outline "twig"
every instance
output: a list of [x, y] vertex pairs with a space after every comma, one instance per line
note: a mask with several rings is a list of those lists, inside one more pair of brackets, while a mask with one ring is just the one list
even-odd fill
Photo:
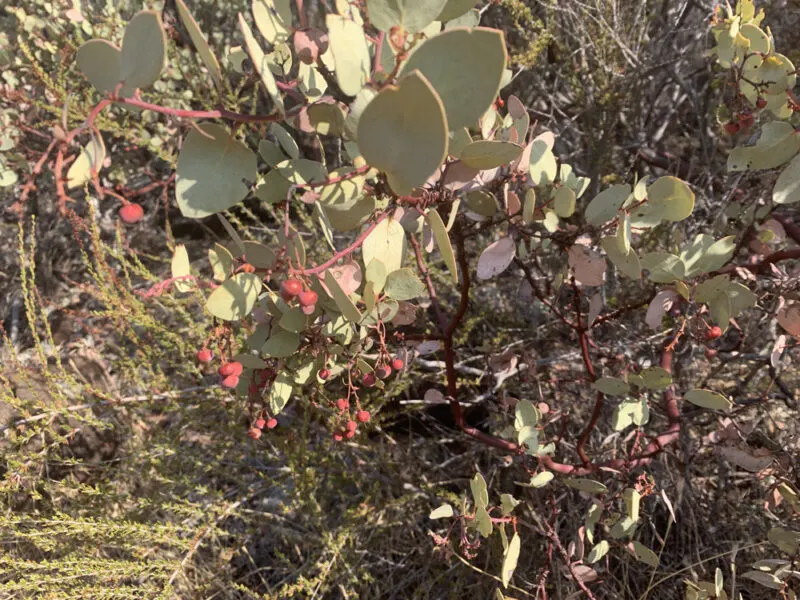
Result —
[[348, 247], [334, 254], [332, 258], [318, 266], [303, 270], [302, 273], [306, 275], [319, 274], [335, 264], [340, 259], [350, 254], [361, 246], [365, 240], [378, 224], [388, 217], [389, 211], [385, 211], [379, 214], [377, 219]]

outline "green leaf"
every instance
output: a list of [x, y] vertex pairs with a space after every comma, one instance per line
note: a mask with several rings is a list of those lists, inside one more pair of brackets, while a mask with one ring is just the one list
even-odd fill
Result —
[[800, 548], [800, 532], [793, 531], [780, 527], [773, 527], [768, 532], [767, 539], [785, 553], [792, 555], [796, 554]]
[[[183, 244], [176, 245], [171, 262], [171, 276], [174, 278], [180, 278], [190, 275], [190, 263], [187, 250]], [[176, 281], [174, 284], [177, 291], [182, 292], [190, 290], [192, 286], [190, 282], [186, 281]]]
[[328, 180], [328, 174], [326, 168], [321, 163], [307, 159], [302, 159], [288, 160], [278, 164], [276, 168], [279, 173], [291, 184], [296, 185], [304, 185], [308, 183], [320, 183]]
[[706, 248], [699, 260], [695, 263], [693, 273], [709, 273], [717, 270], [724, 266], [732, 257], [736, 247], [736, 236], [729, 236], [712, 243], [712, 244]]
[[276, 108], [281, 115], [285, 114], [284, 102], [270, 67], [270, 57], [266, 55], [258, 42], [253, 35], [252, 31], [241, 13], [239, 13], [239, 26], [245, 41], [245, 46], [255, 69], [259, 75], [264, 86], [268, 94], [272, 100]]
[[554, 474], [549, 471], [543, 471], [532, 477], [529, 483], [530, 486], [536, 488], [544, 487], [548, 483], [554, 479]]
[[377, 224], [364, 241], [362, 245], [362, 255], [364, 264], [368, 265], [374, 260], [380, 261], [384, 266], [387, 275], [401, 268], [406, 246], [405, 231], [399, 222], [391, 218], [386, 218]]
[[486, 508], [488, 505], [488, 491], [485, 480], [480, 473], [476, 473], [472, 480], [470, 482], [470, 486], [473, 499], [476, 508]]
[[342, 91], [349, 96], [355, 96], [364, 86], [370, 75], [370, 57], [366, 39], [362, 25], [342, 16], [329, 13], [326, 17], [326, 24], [328, 29], [330, 49], [334, 57], [336, 78]]
[[733, 404], [731, 400], [721, 394], [708, 390], [700, 389], [696, 389], [688, 392], [684, 395], [684, 399], [700, 407], [715, 410], [729, 410]]
[[261, 349], [262, 355], [277, 358], [285, 358], [293, 355], [299, 347], [301, 339], [297, 333], [283, 329], [274, 328], [270, 336]]
[[565, 478], [564, 482], [567, 486], [580, 491], [596, 494], [604, 493], [609, 490], [605, 485], [600, 482], [594, 480], [583, 478]]
[[620, 251], [616, 235], [615, 237], [605, 237], [601, 239], [600, 244], [605, 251], [609, 259], [623, 274], [632, 279], [637, 280], [641, 279], [641, 268], [640, 261], [632, 247], [625, 256]]
[[321, 135], [341, 136], [344, 130], [345, 115], [338, 104], [318, 103], [309, 107], [307, 112], [310, 123], [314, 130]]
[[685, 275], [685, 266], [680, 257], [664, 252], [651, 252], [640, 257], [641, 268], [649, 271], [648, 279], [656, 283], [670, 283], [674, 281], [683, 279]]
[[245, 146], [230, 136], [225, 128], [217, 124], [205, 123], [194, 127], [185, 139], [178, 158], [176, 185], [176, 196], [178, 205], [183, 215], [190, 218], [202, 218], [227, 209], [235, 205], [245, 198], [250, 188], [245, 181], [254, 181], [257, 176], [257, 163], [255, 155]]
[[630, 390], [629, 384], [620, 379], [609, 377], [603, 377], [593, 383], [593, 387], [604, 394], [609, 395], [622, 395], [627, 394]]
[[575, 211], [576, 199], [576, 195], [574, 190], [566, 186], [562, 186], [557, 190], [553, 199], [553, 208], [558, 216], [564, 218], [570, 217]]
[[786, 121], [774, 121], [764, 125], [759, 139], [755, 146], [737, 147], [730, 152], [727, 163], [728, 171], [735, 172], [747, 170], [764, 170], [778, 167], [790, 160], [800, 151], [800, 135], [795, 134], [793, 126]]
[[441, 255], [455, 283], [458, 283], [458, 270], [455, 257], [446, 227], [436, 208], [432, 208], [426, 214], [426, 218], [434, 237], [434, 239]]
[[501, 496], [501, 511], [503, 516], [507, 516], [511, 514], [515, 507], [520, 504], [520, 501], [515, 498], [511, 494], [503, 493]]
[[287, 159], [280, 147], [276, 144], [268, 140], [260, 140], [258, 148], [259, 154], [267, 164], [273, 167]]
[[380, 31], [388, 32], [395, 26], [411, 33], [415, 33], [422, 30], [428, 25], [435, 20], [445, 6], [447, 0], [367, 0], [367, 13], [371, 23]]
[[775, 204], [791, 204], [800, 202], [800, 154], [789, 163], [779, 176], [774, 186], [772, 199]]
[[[106, 40], [94, 39], [82, 44], [76, 54], [76, 61], [80, 70], [93, 86], [102, 94], [113, 92], [120, 81], [121, 63], [121, 57], [119, 48]], [[123, 97], [128, 95], [133, 91], [130, 89], [120, 90]]]
[[506, 165], [516, 159], [522, 151], [522, 147], [514, 143], [490, 140], [479, 140], [471, 143], [462, 149], [460, 156], [461, 161], [468, 166], [480, 170], [485, 170]]
[[623, 492], [623, 496], [626, 506], [628, 516], [634, 521], [638, 521], [639, 517], [641, 495], [635, 488], [626, 488]]
[[675, 222], [680, 221], [690, 216], [693, 210], [695, 198], [691, 189], [684, 181], [672, 176], [666, 176], [658, 179], [647, 188], [647, 198], [646, 202], [632, 211], [631, 216], [631, 224], [635, 227], [648, 227], [656, 225], [663, 220]]
[[409, 300], [422, 296], [426, 294], [426, 289], [425, 285], [416, 275], [412, 269], [408, 268], [402, 268], [389, 273], [385, 285], [385, 294], [398, 301]]
[[373, 292], [378, 295], [383, 289], [387, 279], [386, 267], [382, 261], [378, 259], [373, 259], [366, 265], [366, 280], [373, 284]]
[[531, 142], [531, 149], [528, 170], [534, 185], [550, 185], [555, 179], [557, 171], [557, 163], [554, 155], [552, 151], [552, 146], [548, 139], [544, 139], [540, 136]]
[[472, 29], [453, 28], [428, 39], [414, 49], [399, 73], [403, 75], [419, 70], [435, 89], [443, 104], [446, 115], [446, 122], [451, 130], [461, 127], [474, 127], [479, 118], [491, 107], [499, 91], [507, 58], [504, 37], [501, 31], [479, 27]]
[[232, 274], [234, 261], [232, 254], [227, 248], [219, 244], [215, 244], [213, 248], [209, 249], [208, 253], [209, 261], [211, 265], [214, 279], [218, 281], [224, 281]]
[[478, 530], [482, 537], [486, 538], [490, 536], [493, 530], [493, 525], [490, 517], [485, 507], [478, 507], [475, 514], [474, 522]]
[[666, 389], [672, 382], [672, 376], [665, 368], [655, 366], [643, 369], [640, 374], [642, 383], [645, 388], [656, 391]]
[[294, 307], [284, 313], [278, 322], [280, 327], [288, 331], [295, 333], [299, 333], [305, 330], [307, 318], [300, 307]]
[[252, 0], [252, 12], [255, 23], [260, 33], [270, 44], [274, 45], [288, 40], [292, 27], [292, 21], [291, 0]]
[[292, 373], [287, 370], [282, 370], [277, 376], [270, 389], [269, 396], [269, 400], [270, 410], [273, 415], [278, 415], [284, 408], [291, 396], [293, 389]]
[[137, 89], [146, 87], [158, 80], [166, 60], [166, 36], [161, 22], [160, 13], [153, 11], [139, 11], [133, 18], [126, 27], [121, 50], [119, 80], [124, 81], [126, 88]]
[[448, 153], [455, 158], [459, 158], [463, 149], [472, 143], [472, 139], [467, 129], [463, 127], [457, 128], [449, 133]]
[[586, 560], [587, 564], [593, 564], [597, 562], [603, 558], [608, 552], [610, 548], [609, 541], [603, 540], [595, 545], [588, 554]]
[[444, 518], [449, 518], [454, 515], [454, 511], [452, 505], [445, 503], [440, 506], [432, 511], [428, 518], [432, 520]]
[[469, 209], [479, 215], [487, 217], [491, 217], [497, 213], [498, 207], [494, 195], [483, 189], [469, 191], [466, 195], [466, 202]]
[[399, 195], [410, 195], [414, 187], [421, 186], [434, 174], [445, 158], [447, 145], [447, 123], [441, 101], [427, 79], [418, 72], [413, 72], [400, 79], [397, 86], [385, 86], [364, 110], [358, 124], [358, 144], [364, 158], [371, 166], [386, 172], [390, 187]]
[[761, 571], [752, 570], [746, 572], [741, 575], [742, 578], [749, 579], [756, 582], [765, 587], [776, 590], [784, 589], [784, 582], [774, 574]]
[[614, 539], [618, 539], [632, 536], [635, 532], [638, 526], [636, 521], [627, 516], [618, 519], [609, 532]]
[[82, 150], [80, 154], [70, 167], [67, 173], [67, 184], [69, 189], [80, 187], [91, 180], [93, 174], [98, 173], [101, 168], [106, 157], [106, 149], [102, 137], [96, 136], [93, 133], [90, 141]]
[[653, 568], [657, 568], [659, 564], [659, 557], [650, 549], [637, 540], [632, 542], [633, 551], [635, 558]]
[[299, 159], [300, 155], [298, 144], [290, 133], [286, 130], [284, 126], [278, 123], [271, 123], [269, 129], [269, 133], [275, 136], [280, 146], [287, 155], [292, 159]]
[[276, 259], [275, 254], [270, 248], [261, 243], [252, 241], [246, 241], [242, 243], [245, 251], [244, 256], [244, 260], [255, 267], [261, 269], [269, 269], [273, 268]]
[[504, 558], [501, 573], [501, 577], [504, 588], [507, 588], [517, 566], [520, 552], [521, 542], [519, 535], [515, 532], [504, 554]]
[[374, 213], [376, 202], [374, 195], [369, 195], [360, 199], [351, 207], [341, 210], [332, 206], [328, 206], [316, 205], [322, 207], [321, 210], [327, 220], [332, 228], [338, 231], [349, 231], [357, 228], [364, 223], [364, 221]]
[[519, 430], [526, 426], [534, 427], [538, 424], [539, 418], [539, 411], [529, 400], [520, 400], [515, 407], [515, 414], [514, 429]]
[[613, 411], [611, 420], [612, 424], [612, 428], [616, 431], [621, 431], [633, 423], [639, 426], [647, 423], [649, 419], [649, 408], [645, 399], [632, 401], [625, 401], [619, 404]]
[[631, 194], [631, 187], [627, 184], [615, 184], [601, 192], [590, 201], [585, 210], [585, 217], [588, 223], [592, 225], [599, 226], [616, 217], [619, 209]]
[[326, 271], [325, 276], [325, 283], [330, 291], [337, 306], [345, 318], [354, 323], [359, 323], [363, 317], [355, 305], [350, 299], [347, 294], [343, 291], [334, 275], [331, 271]]
[[208, 70], [218, 88], [222, 88], [222, 77], [220, 67], [216, 57], [211, 50], [197, 23], [189, 11], [183, 0], [176, 0], [176, 4], [180, 18], [190, 37], [199, 55], [201, 60]]
[[249, 314], [253, 308], [263, 285], [259, 276], [249, 273], [238, 273], [216, 288], [207, 299], [206, 308], [213, 316], [226, 321], [236, 321], [240, 320]]
[[436, 20], [442, 22], [447, 22], [462, 16], [475, 6], [477, 0], [447, 0], [439, 15], [437, 16]]

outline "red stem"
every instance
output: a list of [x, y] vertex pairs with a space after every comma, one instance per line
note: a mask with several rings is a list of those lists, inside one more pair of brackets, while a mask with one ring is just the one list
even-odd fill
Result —
[[226, 110], [227, 109], [209, 110], [193, 110], [175, 109], [154, 104], [135, 98], [124, 98], [114, 97], [113, 101], [126, 104], [146, 110], [148, 110], [181, 118], [200, 119], [225, 119], [237, 122], [270, 122], [283, 120], [290, 114], [282, 115], [278, 113], [267, 115], [247, 115]]

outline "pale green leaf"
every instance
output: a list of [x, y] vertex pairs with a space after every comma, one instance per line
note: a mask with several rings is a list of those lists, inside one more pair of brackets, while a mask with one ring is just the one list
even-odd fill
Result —
[[398, 86], [385, 86], [364, 110], [358, 124], [358, 144], [364, 158], [371, 166], [386, 172], [390, 186], [398, 195], [409, 195], [414, 188], [423, 184], [434, 174], [445, 158], [448, 137], [447, 132], [447, 122], [441, 101], [428, 81], [418, 72], [411, 72], [398, 82]]
[[72, 189], [83, 186], [87, 182], [91, 181], [92, 175], [98, 173], [101, 168], [106, 157], [106, 149], [102, 138], [93, 134], [89, 142], [82, 150], [78, 157], [70, 166], [66, 176], [68, 189]]
[[453, 517], [454, 513], [453, 507], [449, 503], [444, 503], [430, 513], [429, 518], [433, 520], [437, 519]]
[[529, 483], [530, 486], [535, 488], [544, 487], [548, 483], [554, 479], [554, 474], [549, 471], [543, 471], [532, 477]]
[[452, 28], [427, 40], [414, 49], [401, 70], [401, 76], [419, 69], [437, 92], [444, 106], [447, 124], [451, 130], [461, 127], [473, 127], [481, 116], [491, 107], [499, 91], [507, 58], [503, 33], [494, 29], [478, 27], [472, 29]]
[[230, 250], [219, 244], [215, 244], [214, 247], [208, 250], [208, 257], [212, 268], [214, 280], [223, 281], [229, 277], [233, 271], [234, 260]]
[[280, 328], [274, 328], [270, 336], [261, 348], [261, 352], [265, 356], [276, 358], [285, 358], [293, 355], [299, 347], [301, 341], [300, 337], [297, 333]]
[[[179, 244], [175, 248], [171, 262], [171, 276], [174, 278], [181, 278], [190, 275], [190, 263], [187, 250], [183, 244]], [[192, 287], [190, 283], [186, 281], [176, 281], [174, 284], [176, 289], [180, 292], [188, 291]]]
[[585, 210], [585, 218], [589, 224], [597, 226], [601, 225], [617, 216], [619, 209], [631, 194], [631, 187], [627, 184], [615, 184], [603, 191], [590, 201]]
[[633, 540], [632, 544], [634, 555], [636, 559], [653, 568], [657, 568], [660, 562], [658, 556], [650, 549], [637, 540]]
[[401, 268], [405, 252], [406, 243], [404, 230], [399, 222], [391, 218], [386, 218], [377, 224], [364, 241], [362, 245], [362, 255], [364, 264], [369, 265], [372, 260], [377, 260], [383, 263], [387, 276], [393, 272]]
[[642, 384], [645, 388], [656, 391], [666, 389], [672, 382], [672, 376], [667, 370], [661, 367], [653, 366], [642, 370], [640, 374]]
[[639, 520], [640, 505], [641, 495], [635, 488], [625, 488], [623, 492], [623, 498], [625, 503], [628, 516], [630, 518], [635, 522]]
[[465, 199], [469, 209], [479, 215], [487, 217], [492, 217], [498, 210], [497, 202], [494, 195], [483, 189], [478, 189], [467, 192]]
[[529, 400], [520, 400], [515, 407], [515, 415], [514, 428], [519, 430], [526, 426], [530, 426], [534, 427], [538, 424], [539, 418], [539, 411]]
[[641, 268], [649, 271], [648, 279], [656, 283], [670, 283], [674, 281], [683, 279], [685, 275], [685, 266], [680, 257], [664, 252], [650, 252], [640, 257]]
[[287, 41], [292, 29], [292, 21], [291, 0], [252, 0], [252, 10], [253, 16], [256, 26], [263, 37], [271, 44], [275, 44]]
[[615, 267], [620, 270], [623, 274], [632, 279], [637, 280], [641, 279], [641, 268], [640, 261], [632, 247], [625, 256], [620, 252], [619, 245], [616, 236], [612, 237], [608, 236], [601, 239], [600, 244]]
[[623, 380], [611, 377], [603, 377], [593, 383], [593, 387], [604, 394], [609, 395], [622, 395], [627, 394], [630, 390], [630, 386]]
[[208, 70], [214, 81], [217, 87], [222, 87], [222, 77], [220, 67], [216, 57], [211, 50], [197, 23], [189, 11], [184, 0], [176, 0], [176, 4], [181, 21], [188, 32], [201, 60]]
[[286, 330], [295, 333], [300, 333], [305, 329], [307, 318], [300, 307], [294, 307], [285, 312], [279, 320], [277, 325]]
[[343, 16], [329, 13], [326, 17], [326, 24], [328, 29], [330, 49], [334, 58], [336, 78], [342, 91], [349, 96], [355, 96], [362, 88], [368, 80], [371, 68], [369, 51], [363, 27], [354, 21]]
[[436, 19], [441, 22], [447, 22], [462, 16], [475, 6], [477, 0], [446, 0], [445, 5]]
[[287, 370], [281, 370], [271, 386], [268, 397], [269, 399], [270, 410], [273, 415], [278, 415], [284, 408], [291, 396], [293, 389], [292, 373]]
[[269, 129], [269, 133], [275, 136], [280, 146], [287, 155], [292, 159], [299, 159], [300, 155], [298, 144], [290, 133], [286, 130], [284, 125], [277, 123], [271, 123]]
[[477, 508], [487, 508], [489, 499], [488, 492], [485, 480], [480, 473], [476, 473], [472, 480], [469, 482], [474, 503]]
[[774, 186], [772, 198], [775, 204], [791, 204], [800, 202], [800, 155], [798, 155], [788, 164], [779, 176]]
[[602, 540], [591, 549], [587, 556], [586, 560], [587, 564], [593, 564], [597, 562], [603, 558], [608, 552], [610, 548], [609, 542], [605, 540]]
[[434, 237], [435, 242], [444, 261], [450, 272], [454, 282], [458, 283], [458, 270], [455, 257], [449, 237], [444, 223], [436, 209], [433, 208], [426, 213], [426, 218]]
[[106, 40], [94, 39], [82, 44], [76, 54], [76, 61], [80, 70], [93, 86], [102, 94], [113, 92], [120, 81], [121, 67], [121, 57], [119, 48]]
[[567, 486], [580, 491], [597, 494], [604, 493], [609, 489], [605, 485], [600, 482], [594, 480], [583, 478], [565, 478], [564, 482]]
[[166, 37], [161, 20], [160, 13], [155, 11], [139, 11], [133, 18], [126, 27], [121, 50], [119, 80], [124, 81], [126, 88], [137, 89], [147, 87], [159, 79], [161, 72], [165, 65], [166, 57]]
[[259, 276], [249, 273], [238, 273], [216, 288], [207, 299], [206, 308], [213, 316], [226, 321], [236, 321], [240, 320], [249, 314], [253, 308], [263, 285]]
[[341, 287], [333, 273], [330, 271], [326, 271], [325, 278], [325, 283], [330, 291], [336, 304], [343, 316], [353, 323], [361, 322], [362, 316], [358, 309]]
[[245, 146], [233, 138], [222, 125], [206, 123], [194, 127], [185, 139], [178, 158], [176, 185], [176, 196], [178, 205], [183, 215], [192, 218], [202, 218], [227, 209], [237, 204], [247, 195], [249, 188], [246, 181], [254, 181], [257, 176], [257, 163], [255, 155]]
[[420, 31], [437, 19], [448, 0], [367, 0], [366, 4], [368, 17], [373, 25], [380, 31], [388, 32], [394, 27], [399, 27], [403, 30], [413, 33]]
[[688, 391], [684, 396], [685, 400], [703, 408], [718, 410], [729, 410], [733, 405], [732, 401], [723, 395], [709, 390], [699, 389]]
[[268, 140], [260, 140], [258, 148], [259, 154], [271, 167], [275, 167], [278, 164], [288, 159], [287, 157], [278, 145]]
[[387, 279], [387, 274], [385, 265], [380, 259], [373, 259], [366, 265], [366, 280], [373, 284], [373, 292], [378, 295], [383, 289]]
[[386, 279], [384, 292], [390, 297], [398, 301], [409, 300], [425, 295], [427, 293], [425, 285], [416, 275], [412, 269], [408, 268], [401, 268], [390, 273]]
[[564, 218], [568, 218], [575, 212], [576, 198], [575, 191], [571, 188], [566, 186], [562, 186], [556, 191], [552, 205], [554, 210], [559, 217]]
[[245, 41], [245, 46], [255, 69], [259, 75], [264, 86], [279, 113], [283, 115], [285, 111], [284, 103], [273, 74], [270, 68], [270, 57], [266, 55], [258, 42], [255, 38], [243, 15], [239, 13], [239, 26]]
[[512, 494], [503, 493], [501, 496], [501, 511], [503, 516], [507, 516], [511, 514], [515, 507], [520, 504], [520, 501], [515, 498]]
[[490, 140], [479, 140], [471, 143], [462, 149], [460, 155], [461, 161], [468, 166], [480, 170], [485, 170], [506, 165], [516, 159], [522, 151], [522, 147], [514, 143]]
[[519, 535], [515, 532], [504, 554], [504, 558], [501, 573], [501, 577], [504, 588], [507, 588], [517, 566], [520, 552], [521, 542]]

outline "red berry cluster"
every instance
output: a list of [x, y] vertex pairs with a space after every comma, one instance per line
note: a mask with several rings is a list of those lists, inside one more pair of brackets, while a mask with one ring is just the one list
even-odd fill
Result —
[[302, 281], [295, 279], [287, 279], [281, 284], [280, 293], [283, 300], [288, 304], [297, 299], [303, 313], [307, 315], [313, 314], [318, 300], [318, 294], [311, 290], [305, 290]]

